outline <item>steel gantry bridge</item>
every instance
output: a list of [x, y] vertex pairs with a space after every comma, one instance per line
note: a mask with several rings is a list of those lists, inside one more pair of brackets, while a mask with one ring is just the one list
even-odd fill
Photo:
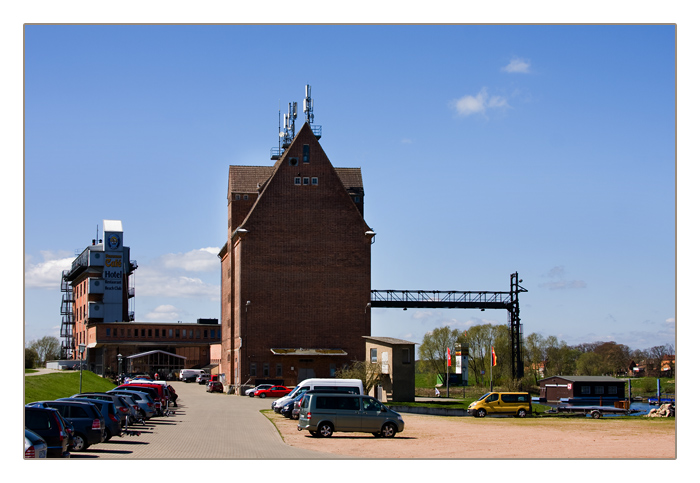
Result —
[[521, 332], [519, 294], [528, 291], [519, 285], [522, 281], [516, 272], [510, 275], [510, 290], [506, 292], [476, 291], [449, 291], [399, 290], [371, 290], [371, 307], [378, 308], [419, 308], [478, 309], [506, 309], [509, 314], [511, 345], [512, 377], [521, 379], [524, 375], [524, 369], [521, 346]]

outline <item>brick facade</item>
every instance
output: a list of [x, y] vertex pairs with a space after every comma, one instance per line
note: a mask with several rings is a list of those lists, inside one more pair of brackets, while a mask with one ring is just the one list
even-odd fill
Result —
[[[371, 235], [362, 215], [362, 187], [347, 185], [330, 162], [306, 123], [284, 154], [273, 167], [231, 167], [229, 181], [229, 239], [220, 252], [222, 275], [222, 371], [234, 385], [265, 377], [284, 380], [286, 385], [294, 385], [303, 377], [330, 377], [335, 369], [354, 360], [365, 360], [365, 344], [362, 337], [371, 333], [371, 311], [366, 307], [370, 300]], [[310, 349], [307, 353], [281, 355], [271, 352], [275, 349]], [[341, 173], [349, 180], [350, 170]], [[256, 375], [251, 374], [253, 363]]]

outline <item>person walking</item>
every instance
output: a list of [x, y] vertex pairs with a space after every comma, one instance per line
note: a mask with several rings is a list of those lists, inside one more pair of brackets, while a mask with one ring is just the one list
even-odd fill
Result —
[[435, 397], [439, 398], [440, 396], [440, 392], [438, 388], [436, 386], [435, 389]]

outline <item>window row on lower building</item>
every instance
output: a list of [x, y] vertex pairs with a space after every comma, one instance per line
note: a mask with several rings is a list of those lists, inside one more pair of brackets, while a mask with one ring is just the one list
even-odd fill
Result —
[[221, 329], [171, 329], [133, 328], [106, 328], [105, 337], [161, 339], [198, 339], [221, 340]]

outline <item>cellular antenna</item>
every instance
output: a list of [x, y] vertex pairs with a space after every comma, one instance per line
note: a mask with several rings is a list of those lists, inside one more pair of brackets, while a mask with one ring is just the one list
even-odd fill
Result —
[[306, 96], [303, 102], [303, 110], [305, 114], [306, 118], [306, 122], [310, 125], [314, 122], [313, 107], [313, 100], [310, 96], [311, 86], [307, 84], [305, 87], [305, 92]]

